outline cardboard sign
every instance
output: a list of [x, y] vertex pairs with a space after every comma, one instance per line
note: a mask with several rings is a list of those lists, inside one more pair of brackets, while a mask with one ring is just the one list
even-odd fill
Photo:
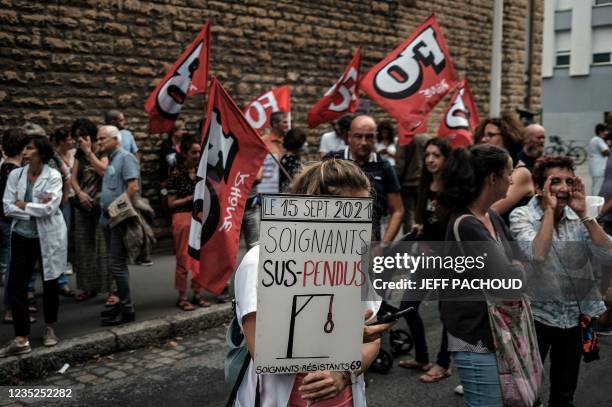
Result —
[[262, 195], [260, 237], [260, 256], [258, 270], [255, 359], [256, 372], [269, 374], [310, 372], [320, 370], [358, 370], [361, 366], [361, 352], [364, 321], [361, 302], [361, 286], [366, 283], [366, 271], [361, 269], [361, 257], [369, 248], [372, 222], [373, 200], [368, 198], [351, 198], [326, 196]]

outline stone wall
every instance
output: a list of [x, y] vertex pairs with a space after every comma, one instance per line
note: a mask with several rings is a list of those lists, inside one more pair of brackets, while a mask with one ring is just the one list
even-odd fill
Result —
[[[75, 0], [69, 1], [0, 0], [0, 130], [31, 120], [50, 130], [84, 116], [100, 123], [104, 111], [113, 107], [123, 111], [143, 153], [143, 189], [154, 205], [158, 205], [158, 138], [146, 135], [147, 117], [143, 108], [144, 102], [158, 81], [197, 33], [206, 17], [213, 20], [212, 69], [240, 106], [272, 87], [288, 83], [292, 88], [293, 126], [304, 126], [308, 110], [341, 73], [357, 46], [363, 46], [362, 73], [366, 71], [406, 38], [416, 26], [433, 12], [437, 15], [459, 75], [468, 77], [482, 117], [487, 115], [491, 52], [492, 0], [475, 0], [460, 2], [449, 0], [368, 0], [358, 1], [324, 0], [308, 1], [286, 0], [168, 0], [164, 1], [114, 0]], [[527, 93], [526, 43], [528, 0], [505, 0], [504, 12], [502, 109], [509, 110], [524, 106]], [[543, 1], [534, 0], [529, 106], [533, 109], [539, 109]], [[183, 114], [193, 131], [204, 107], [204, 98], [196, 97], [188, 101]], [[436, 132], [445, 99], [431, 116], [429, 130]], [[320, 134], [328, 127], [322, 126], [310, 133], [309, 142], [314, 152]], [[159, 235], [168, 232], [161, 218], [157, 225]]]

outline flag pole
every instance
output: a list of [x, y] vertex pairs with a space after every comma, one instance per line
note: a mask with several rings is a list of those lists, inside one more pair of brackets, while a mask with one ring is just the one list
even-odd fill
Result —
[[270, 153], [269, 153], [270, 155], [278, 165], [281, 170], [286, 177], [291, 181], [293, 181], [293, 179], [292, 177], [281, 163], [276, 157], [274, 154]]

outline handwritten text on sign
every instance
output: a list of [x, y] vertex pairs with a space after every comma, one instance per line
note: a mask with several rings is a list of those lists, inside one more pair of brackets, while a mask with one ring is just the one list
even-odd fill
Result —
[[363, 313], [361, 309], [361, 287], [365, 282], [365, 271], [361, 269], [361, 257], [368, 248], [371, 232], [372, 200], [368, 198], [349, 198], [325, 196], [263, 195], [260, 235], [260, 256], [258, 270], [258, 294], [255, 363], [257, 373], [295, 373], [319, 370], [357, 370], [361, 365], [360, 352], [362, 341]]

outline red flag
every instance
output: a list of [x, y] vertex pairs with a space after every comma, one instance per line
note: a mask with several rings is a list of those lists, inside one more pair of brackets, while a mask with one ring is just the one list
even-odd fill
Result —
[[441, 30], [433, 14], [405, 41], [385, 58], [371, 69], [362, 79], [360, 85], [362, 90], [373, 100], [393, 116], [408, 134], [423, 133], [426, 129], [426, 117], [435, 106], [457, 83], [457, 77]]
[[416, 133], [415, 133], [413, 129], [407, 129], [405, 128], [403, 123], [399, 122], [401, 123], [398, 123], [398, 144], [401, 145], [407, 145], [411, 143]]
[[290, 112], [290, 90], [289, 86], [284, 86], [275, 88], [261, 95], [248, 105], [244, 110], [244, 114], [249, 124], [256, 130], [260, 132], [269, 127], [270, 121], [270, 115], [275, 112]]
[[187, 97], [196, 94], [206, 92], [208, 78], [211, 36], [210, 32], [210, 25], [208, 21], [194, 40], [182, 54], [150, 95], [145, 104], [145, 109], [149, 114], [149, 133], [159, 133], [170, 132], [176, 120]]
[[206, 120], [202, 135], [202, 154], [197, 173], [197, 182], [194, 194], [194, 207], [191, 224], [189, 242], [189, 256], [200, 260], [200, 268], [193, 274], [196, 281], [205, 289], [215, 294], [220, 294], [231, 276], [237, 259], [241, 226], [246, 199], [264, 159], [268, 152], [263, 141], [245, 119], [241, 111], [217, 80], [213, 77], [208, 97]]
[[438, 132], [438, 137], [448, 137], [453, 148], [468, 146], [472, 145], [473, 139], [472, 134], [480, 120], [476, 105], [471, 91], [465, 78], [456, 88], [453, 96], [443, 116]]
[[307, 119], [309, 128], [314, 128], [320, 124], [332, 121], [346, 113], [356, 111], [359, 103], [358, 95], [359, 89], [359, 80], [361, 56], [361, 51], [358, 47], [350, 63], [346, 68], [340, 78], [312, 108], [308, 115]]

